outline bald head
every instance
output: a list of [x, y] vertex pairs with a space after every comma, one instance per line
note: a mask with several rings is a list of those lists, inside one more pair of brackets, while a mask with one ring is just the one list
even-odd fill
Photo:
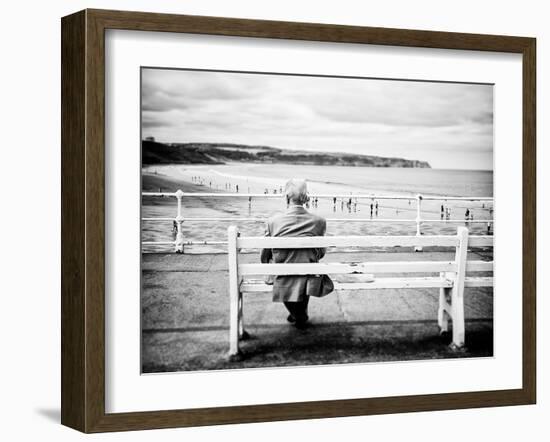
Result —
[[305, 180], [299, 179], [290, 179], [285, 186], [285, 194], [289, 202], [293, 204], [304, 205], [307, 201], [307, 184]]

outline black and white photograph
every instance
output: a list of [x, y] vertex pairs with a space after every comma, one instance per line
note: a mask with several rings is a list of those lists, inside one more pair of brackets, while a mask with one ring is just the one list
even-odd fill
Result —
[[141, 253], [141, 373], [154, 373], [374, 363], [493, 357], [493, 240], [495, 235], [493, 181], [494, 88], [493, 84], [335, 76], [141, 67], [141, 190]]
[[278, 442], [311, 439], [317, 442], [362, 438], [385, 442], [547, 441], [550, 411], [550, 385], [541, 374], [550, 370], [550, 326], [543, 313], [550, 310], [550, 232], [545, 227], [550, 220], [550, 153], [550, 86], [550, 26], [545, 2], [467, 1], [443, 7], [437, 0], [375, 2], [168, 0], [81, 0], [44, 2], [24, 0], [4, 3], [2, 32], [4, 68], [0, 70], [3, 103], [2, 240], [3, 327], [0, 442], [24, 441], [161, 442]]

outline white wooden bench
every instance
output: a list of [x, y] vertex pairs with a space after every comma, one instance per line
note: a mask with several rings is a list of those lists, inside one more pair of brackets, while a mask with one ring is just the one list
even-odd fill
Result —
[[[432, 288], [440, 288], [438, 315], [438, 322], [441, 332], [447, 332], [449, 327], [449, 319], [452, 319], [452, 349], [461, 349], [465, 344], [464, 287], [493, 287], [493, 276], [466, 276], [466, 273], [493, 272], [493, 261], [467, 261], [467, 247], [493, 247], [493, 236], [469, 236], [467, 227], [458, 227], [457, 235], [417, 236], [334, 236], [312, 237], [241, 237], [236, 226], [229, 226], [228, 231], [228, 255], [230, 307], [229, 354], [230, 358], [238, 358], [240, 354], [239, 340], [248, 334], [244, 331], [243, 304], [243, 293], [269, 292], [273, 287], [260, 280], [250, 280], [252, 276], [268, 275], [349, 274], [359, 275], [357, 282], [335, 282], [335, 290], [405, 289]], [[240, 249], [285, 248], [377, 247], [398, 247], [417, 247], [436, 246], [456, 248], [455, 259], [451, 261], [354, 262], [350, 263], [282, 263], [270, 264], [252, 263], [248, 264], [239, 262]], [[379, 277], [374, 275], [391, 273], [407, 274], [407, 276]], [[430, 273], [436, 276], [414, 276], [415, 273]], [[361, 281], [360, 275], [369, 275], [368, 280]]]

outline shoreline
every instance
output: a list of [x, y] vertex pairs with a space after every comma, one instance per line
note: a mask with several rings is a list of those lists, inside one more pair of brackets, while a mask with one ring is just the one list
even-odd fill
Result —
[[267, 194], [282, 193], [286, 181], [291, 178], [302, 178], [307, 179], [310, 194], [371, 195], [413, 197], [419, 194], [429, 197], [492, 197], [492, 171], [459, 171], [411, 168], [353, 167], [341, 166], [308, 166], [281, 164], [268, 165], [264, 164], [234, 162], [221, 165], [199, 164], [168, 164], [143, 166], [142, 174], [155, 175], [191, 184], [200, 184], [202, 193], [204, 188], [224, 192]]

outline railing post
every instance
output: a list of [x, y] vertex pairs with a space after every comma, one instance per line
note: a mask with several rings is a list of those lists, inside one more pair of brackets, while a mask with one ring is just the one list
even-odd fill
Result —
[[182, 226], [183, 222], [182, 209], [182, 199], [183, 193], [180, 189], [175, 193], [177, 200], [177, 215], [175, 220], [176, 222], [177, 229], [175, 245], [175, 253], [184, 253], [184, 242]]
[[456, 250], [456, 257], [455, 261], [457, 266], [456, 277], [451, 293], [451, 297], [452, 339], [451, 348], [455, 350], [463, 348], [465, 344], [465, 327], [464, 304], [464, 289], [468, 242], [468, 228], [460, 226], [457, 230], [459, 243]]
[[[417, 194], [416, 199], [417, 205], [416, 226], [416, 236], [419, 237], [421, 236], [421, 206], [422, 196], [421, 194]], [[423, 251], [422, 246], [415, 246], [414, 249], [415, 252], [419, 252]]]
[[228, 259], [229, 281], [229, 299], [230, 303], [229, 308], [229, 360], [234, 361], [239, 360], [241, 355], [239, 347], [239, 331], [241, 310], [240, 307], [240, 294], [238, 268], [238, 252], [237, 245], [238, 231], [236, 226], [228, 226]]

